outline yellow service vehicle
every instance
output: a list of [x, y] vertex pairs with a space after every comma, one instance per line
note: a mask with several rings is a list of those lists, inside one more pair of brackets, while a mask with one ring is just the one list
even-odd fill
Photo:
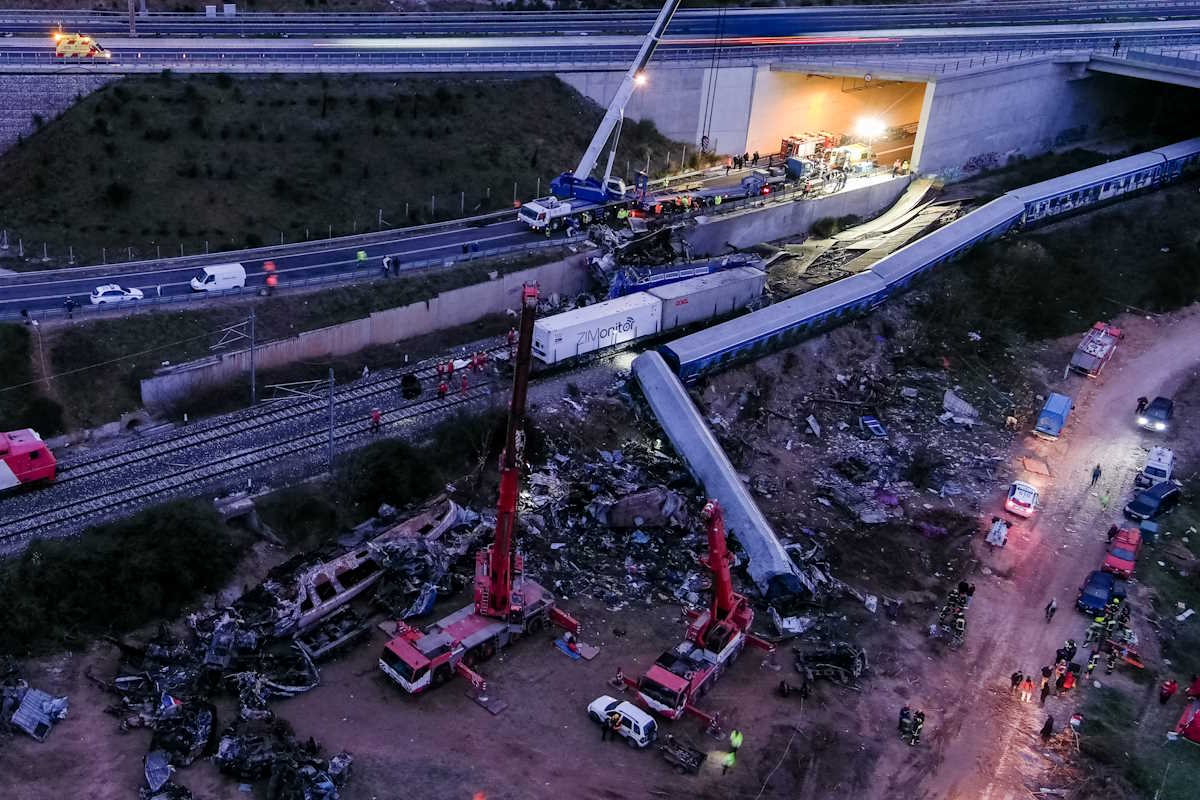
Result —
[[102, 47], [89, 36], [78, 34], [67, 34], [56, 31], [54, 38], [56, 45], [56, 57], [65, 58], [75, 57], [82, 58], [100, 58], [107, 59], [111, 58], [111, 53]]

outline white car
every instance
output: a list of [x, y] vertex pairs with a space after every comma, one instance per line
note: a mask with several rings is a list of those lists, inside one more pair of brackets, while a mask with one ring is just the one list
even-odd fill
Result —
[[615, 711], [621, 718], [620, 732], [630, 747], [646, 747], [657, 738], [657, 723], [648, 713], [627, 701], [620, 701], [610, 696], [604, 695], [593, 701], [588, 707], [588, 717], [602, 725], [609, 725], [608, 716]]
[[1005, 509], [1011, 513], [1024, 517], [1029, 517], [1034, 514], [1039, 500], [1039, 494], [1035, 487], [1020, 481], [1015, 481], [1010, 486], [1005, 503]]
[[90, 300], [93, 305], [124, 302], [143, 299], [143, 292], [136, 288], [125, 289], [116, 284], [109, 284], [96, 287], [90, 295]]

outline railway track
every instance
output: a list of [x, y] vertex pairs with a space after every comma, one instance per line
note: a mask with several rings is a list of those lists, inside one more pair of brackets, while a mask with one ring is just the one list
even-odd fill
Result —
[[[321, 452], [329, 437], [328, 428], [314, 432], [301, 434], [260, 446], [246, 448], [208, 461], [200, 465], [178, 469], [152, 481], [132, 486], [125, 486], [63, 503], [58, 506], [4, 521], [0, 528], [0, 543], [31, 536], [84, 519], [90, 522], [100, 522], [116, 509], [135, 503], [144, 504], [149, 500], [162, 499], [187, 491], [191, 492], [241, 471], [289, 458], [303, 452]], [[482, 384], [462, 393], [458, 393], [443, 399], [431, 398], [385, 413], [383, 421], [383, 429], [396, 428], [419, 421], [424, 424], [445, 416], [447, 412], [491, 395], [491, 384]], [[370, 421], [357, 419], [334, 425], [334, 440], [342, 441], [369, 434]]]
[[[301, 399], [281, 401], [268, 410], [247, 409], [230, 417], [218, 418], [147, 441], [137, 442], [116, 450], [106, 450], [60, 465], [55, 484], [60, 485], [125, 466], [158, 458], [179, 451], [215, 442], [236, 435], [294, 421], [307, 415], [328, 413], [328, 398]], [[403, 375], [398, 375], [367, 383], [351, 385], [334, 392], [334, 407], [397, 391], [402, 387]], [[438, 358], [420, 363], [412, 374], [422, 380], [435, 377]], [[490, 360], [508, 348], [501, 346], [486, 351]]]

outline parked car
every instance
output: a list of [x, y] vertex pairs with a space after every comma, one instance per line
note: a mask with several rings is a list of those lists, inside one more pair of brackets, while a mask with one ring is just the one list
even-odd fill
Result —
[[1114, 597], [1124, 600], [1127, 593], [1127, 585], [1125, 581], [1117, 579], [1110, 573], [1097, 570], [1090, 573], [1080, 589], [1077, 601], [1077, 608], [1087, 614], [1096, 615], [1100, 613]]
[[1180, 487], [1172, 481], [1164, 481], [1138, 493], [1134, 499], [1124, 507], [1124, 513], [1126, 517], [1137, 520], [1155, 519], [1169, 512], [1178, 504], [1182, 497], [1182, 493]]
[[1029, 484], [1019, 481], [1015, 481], [1010, 486], [1005, 503], [1005, 509], [1014, 514], [1024, 517], [1031, 517], [1036, 509], [1039, 498], [1039, 494], [1036, 488]]
[[144, 296], [142, 291], [136, 288], [125, 289], [116, 284], [108, 284], [95, 287], [90, 296], [90, 302], [94, 305], [141, 300]]
[[1161, 432], [1168, 428], [1173, 412], [1173, 399], [1158, 396], [1136, 417], [1139, 426]]
[[1120, 530], [1109, 546], [1100, 570], [1110, 573], [1119, 578], [1128, 579], [1133, 573], [1142, 542], [1142, 538], [1139, 530], [1131, 528]]
[[621, 701], [605, 694], [589, 704], [587, 711], [589, 718], [601, 725], [609, 725], [608, 716], [615, 711], [621, 716], [620, 733], [631, 747], [646, 747], [657, 738], [657, 723], [647, 712], [627, 701]]

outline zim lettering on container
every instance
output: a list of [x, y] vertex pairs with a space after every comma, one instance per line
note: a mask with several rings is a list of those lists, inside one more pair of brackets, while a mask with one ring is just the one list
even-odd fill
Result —
[[680, 299], [677, 299], [674, 304], [676, 307], [680, 306], [687, 305], [689, 302], [688, 298], [684, 298]]
[[624, 320], [602, 328], [587, 330], [579, 332], [576, 346], [581, 347], [586, 344], [596, 342], [602, 343], [607, 339], [611, 339], [622, 333], [627, 333], [634, 330], [636, 324], [633, 316], [628, 316]]

